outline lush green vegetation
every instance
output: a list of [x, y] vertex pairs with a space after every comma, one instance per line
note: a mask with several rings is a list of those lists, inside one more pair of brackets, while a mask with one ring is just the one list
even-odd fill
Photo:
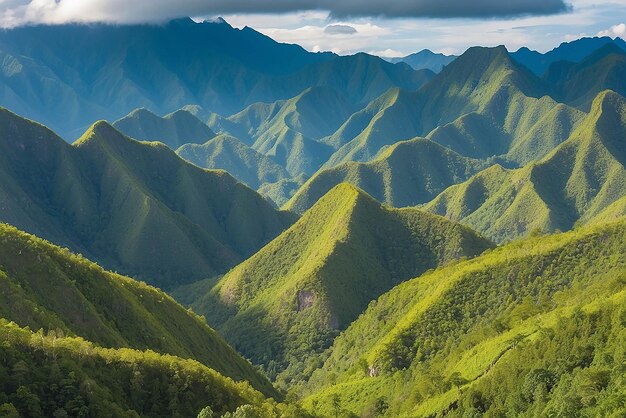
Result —
[[185, 144], [194, 143], [202, 144], [216, 135], [207, 125], [192, 114], [184, 110], [180, 110], [161, 117], [158, 116], [146, 109], [142, 108], [133, 111], [125, 117], [114, 122], [112, 126], [121, 132], [128, 136], [138, 140], [151, 141], [158, 141], [163, 143], [174, 150]]
[[0, 318], [0, 415], [7, 417], [85, 417], [89, 416], [108, 417], [170, 416], [175, 417], [194, 417], [208, 405], [219, 416], [244, 405], [252, 405], [266, 412], [263, 416], [277, 416], [278, 406], [273, 402], [266, 401], [262, 394], [252, 389], [248, 383], [236, 383], [196, 361], [183, 359], [150, 351], [138, 351], [125, 348], [117, 349], [102, 348], [78, 337], [65, 337], [60, 330], [31, 332], [28, 328], [20, 328], [15, 324]]
[[290, 177], [286, 170], [270, 158], [254, 150], [234, 137], [222, 134], [203, 144], [187, 144], [181, 147], [176, 151], [179, 156], [201, 167], [212, 169], [221, 169], [227, 171], [237, 179], [254, 189], [259, 189], [267, 183], [275, 183]]
[[275, 392], [269, 382], [241, 357], [201, 318], [186, 310], [165, 293], [140, 282], [105, 271], [98, 265], [38, 238], [6, 225], [0, 225], [0, 317], [34, 330], [52, 330], [63, 335], [81, 337], [103, 347], [120, 348], [125, 347], [143, 350], [148, 349], [181, 357], [194, 359], [223, 374], [238, 380], [246, 380], [266, 394], [275, 396]]
[[[536, 229], [546, 232], [571, 229], [576, 222], [588, 223], [598, 216], [624, 195], [626, 188], [626, 171], [624, 167], [626, 152], [624, 141], [626, 134], [626, 99], [610, 90], [598, 95], [590, 112], [568, 139], [542, 160], [532, 163], [518, 170], [507, 170], [495, 165], [465, 182], [451, 187], [425, 206], [425, 209], [465, 224], [479, 231], [497, 242], [501, 242], [525, 235]], [[623, 213], [623, 205], [610, 208], [614, 214]]]
[[487, 165], [479, 160], [464, 157], [449, 149], [423, 138], [417, 138], [412, 140], [398, 142], [387, 149], [377, 158], [368, 162], [348, 162], [329, 169], [321, 170], [305, 183], [283, 207], [288, 210], [299, 213], [303, 213], [317, 202], [321, 197], [338, 184], [347, 182], [366, 191], [378, 200], [394, 207], [412, 206], [429, 201], [450, 186], [463, 181]]
[[489, 252], [477, 258], [441, 268], [398, 286], [379, 298], [340, 336], [322, 358], [324, 365], [303, 388], [307, 407], [326, 416], [345, 410], [347, 414], [375, 414], [373, 409], [386, 416], [425, 416], [449, 414], [455, 416], [500, 415], [619, 416], [624, 412], [624, 359], [626, 288], [626, 222], [623, 218], [614, 223], [516, 242]]
[[328, 193], [295, 224], [253, 256], [226, 274], [209, 293], [191, 306], [208, 318], [239, 351], [256, 363], [263, 364], [272, 377], [279, 376], [280, 385], [286, 386], [295, 375], [312, 372], [316, 365], [307, 361], [307, 357], [328, 347], [339, 331], [347, 327], [367, 306], [370, 301], [399, 283], [426, 270], [462, 257], [473, 257], [493, 245], [463, 226], [414, 209], [395, 210], [384, 206], [351, 185], [341, 184]]
[[86, 255], [107, 267], [166, 288], [200, 279], [223, 272], [253, 253], [292, 223], [295, 217], [291, 214], [277, 211], [271, 204], [224, 172], [204, 170], [185, 162], [166, 146], [158, 143], [138, 142], [126, 137], [104, 122], [95, 123], [76, 144], [70, 146], [45, 127], [21, 118], [5, 110], [0, 110], [0, 194], [3, 203], [0, 220]]

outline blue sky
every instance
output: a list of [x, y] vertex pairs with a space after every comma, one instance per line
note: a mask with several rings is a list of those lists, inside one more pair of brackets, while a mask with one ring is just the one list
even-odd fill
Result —
[[512, 51], [524, 46], [544, 52], [563, 42], [583, 36], [605, 35], [626, 37], [626, 0], [177, 0], [0, 0], [0, 26], [9, 27], [33, 23], [93, 22], [99, 21], [119, 23], [156, 22], [187, 15], [199, 20], [221, 15], [235, 27], [250, 26], [280, 41], [297, 43], [312, 51], [330, 50], [342, 54], [349, 54], [361, 51], [386, 56], [400, 56], [426, 48], [439, 52], [459, 54], [472, 45], [490, 46], [504, 44]]

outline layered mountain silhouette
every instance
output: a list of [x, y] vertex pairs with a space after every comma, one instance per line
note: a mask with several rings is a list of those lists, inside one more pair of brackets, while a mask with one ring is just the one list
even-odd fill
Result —
[[21, 118], [3, 109], [0, 113], [1, 178], [0, 183], [1, 220], [87, 255], [107, 267], [147, 280], [164, 287], [186, 283], [225, 271], [259, 249], [292, 223], [295, 218], [290, 214], [278, 212], [270, 203], [223, 171], [207, 171], [185, 162], [162, 143], [137, 142], [123, 135], [105, 122], [95, 123], [75, 145], [70, 145], [43, 126]]
[[[526, 234], [535, 229], [547, 232], [570, 229], [578, 222], [587, 223], [624, 196], [626, 188], [626, 170], [624, 166], [626, 159], [626, 99], [612, 91], [605, 91], [597, 96], [588, 115], [573, 132], [569, 138], [543, 159], [516, 170], [508, 170], [498, 166], [491, 167], [463, 183], [451, 187], [425, 206], [425, 209], [466, 224], [498, 242], [506, 241]], [[620, 212], [620, 207], [613, 207], [614, 211]]]
[[165, 114], [189, 105], [197, 105], [219, 114], [230, 115], [255, 102], [271, 102], [292, 97], [312, 86], [325, 85], [339, 89], [355, 103], [366, 102], [392, 87], [417, 88], [432, 76], [432, 72], [425, 70], [416, 71], [406, 65], [394, 65], [376, 57], [361, 54], [350, 57], [339, 57], [330, 53], [309, 53], [299, 46], [279, 43], [248, 27], [237, 29], [222, 21], [208, 21], [197, 23], [188, 18], [157, 25], [134, 25], [80, 24], [23, 26], [3, 31], [0, 35], [0, 53], [2, 57], [2, 75], [0, 79], [0, 103], [18, 113], [46, 124], [67, 139], [75, 138], [96, 119], [117, 120], [137, 108], [148, 108], [157, 114]]
[[116, 121], [112, 124], [117, 130], [134, 139], [148, 141], [158, 141], [163, 143], [174, 150], [183, 145], [192, 143], [201, 144], [214, 137], [215, 133], [203, 122], [189, 112], [182, 110], [160, 117], [146, 109], [136, 109], [128, 115], [123, 118]]
[[348, 184], [340, 184], [325, 195], [290, 228], [250, 258], [225, 275], [205, 296], [192, 305], [196, 311], [206, 315], [208, 321], [216, 326], [235, 347], [255, 362], [263, 364], [273, 376], [286, 369], [299, 370], [308, 356], [327, 347], [339, 330], [343, 329], [365, 309], [370, 301], [399, 283], [428, 269], [462, 257], [474, 256], [491, 247], [491, 243], [465, 227], [415, 209], [397, 210], [383, 206], [365, 193]]
[[[456, 411], [463, 413], [481, 413], [504, 410], [500, 406], [508, 399], [525, 399], [506, 408], [508, 412], [523, 414], [537, 408], [547, 413], [572, 407], [571, 398], [582, 399], [587, 377], [603, 372], [603, 386], [585, 392], [598, 401], [580, 403], [579, 408], [592, 415], [604, 407], [612, 409], [604, 399], [619, 396], [621, 373], [612, 354], [619, 353], [622, 328], [618, 319], [624, 313], [623, 260], [626, 232], [626, 223], [623, 219], [612, 224], [518, 242], [495, 250], [472, 260], [441, 268], [401, 284], [382, 296], [337, 339], [330, 350], [318, 360], [324, 364], [303, 389], [305, 407], [322, 415], [332, 415], [337, 408], [356, 415], [375, 409], [384, 399], [386, 413], [397, 416], [404, 414], [426, 416]], [[550, 386], [538, 389], [533, 383], [538, 382], [537, 375], [547, 377]], [[533, 402], [540, 390], [546, 397], [539, 405]], [[566, 358], [567, 365], [550, 367]], [[599, 352], [607, 354], [604, 360], [598, 357]]]
[[561, 61], [578, 63], [602, 47], [608, 44], [613, 44], [626, 51], [626, 42], [618, 37], [614, 38], [606, 37], [595, 37], [591, 38], [587, 37], [569, 42], [565, 42], [544, 54], [538, 52], [525, 47], [520, 48], [516, 51], [511, 53], [513, 59], [533, 71], [536, 75], [540, 76], [544, 74], [552, 64]]
[[402, 57], [387, 58], [387, 60], [393, 63], [403, 62], [410, 65], [413, 69], [427, 69], [432, 71], [438, 73], [448, 64], [454, 60], [457, 57], [453, 55], [447, 55], [440, 53], [435, 53], [427, 49], [425, 49], [418, 52]]

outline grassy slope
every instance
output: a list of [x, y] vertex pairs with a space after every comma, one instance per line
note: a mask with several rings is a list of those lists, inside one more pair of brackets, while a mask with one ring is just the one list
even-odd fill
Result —
[[236, 380], [248, 380], [257, 388], [270, 395], [275, 394], [273, 388], [213, 330], [200, 318], [186, 310], [165, 293], [140, 282], [106, 271], [97, 265], [83, 258], [10, 226], [1, 224], [0, 232], [0, 316], [30, 329], [60, 330], [66, 335], [79, 336], [104, 347], [146, 349], [196, 360]]
[[190, 143], [194, 143], [201, 144], [214, 137], [215, 133], [204, 123], [187, 111], [181, 110], [166, 115], [162, 118], [145, 109], [138, 109], [123, 118], [116, 121], [112, 124], [116, 129], [128, 136], [139, 140], [158, 141], [163, 142], [171, 148], [176, 149], [185, 144]]
[[371, 300], [405, 279], [459, 257], [476, 255], [492, 245], [468, 229], [413, 209], [399, 210], [387, 208], [353, 186], [340, 184], [328, 193], [295, 224], [252, 257], [232, 270], [203, 298], [191, 306], [197, 311], [205, 314], [239, 350], [257, 362], [264, 364], [273, 375], [291, 366], [282, 378], [287, 379], [307, 367], [306, 358], [326, 347], [339, 330], [349, 325], [366, 307]]
[[318, 142], [319, 139], [333, 133], [354, 110], [354, 106], [341, 92], [329, 87], [311, 87], [291, 99], [270, 103], [256, 103], [225, 120], [214, 115], [208, 122], [214, 128], [238, 137], [243, 134], [243, 140], [249, 143], [258, 152], [270, 156], [294, 176], [301, 174], [311, 174], [324, 163], [332, 151], [328, 145]]
[[2, 165], [0, 171], [3, 221], [86, 254], [110, 268], [145, 278], [165, 287], [198, 279], [226, 270], [268, 242], [293, 221], [293, 215], [277, 212], [268, 202], [224, 172], [203, 170], [187, 163], [162, 144], [137, 142], [126, 137], [104, 122], [97, 123], [72, 147], [44, 127], [3, 110], [0, 114], [0, 142]]
[[464, 180], [486, 166], [482, 162], [462, 156], [431, 141], [421, 138], [396, 143], [387, 149], [377, 158], [367, 163], [350, 162], [318, 172], [301, 187], [284, 207], [289, 210], [302, 213], [315, 204], [318, 199], [339, 183], [347, 182], [362, 189], [380, 201], [395, 207], [411, 206], [428, 201], [449, 186]]
[[589, 222], [602, 211], [624, 195], [626, 180], [624, 135], [626, 131], [626, 100], [615, 93], [608, 91], [598, 95], [589, 114], [567, 140], [542, 160], [517, 170], [506, 170], [498, 166], [492, 167], [478, 174], [464, 183], [451, 187], [425, 206], [426, 210], [466, 224], [499, 242], [525, 235], [532, 230], [538, 228], [545, 231], [564, 230], [570, 229], [576, 221]]
[[257, 189], [266, 183], [274, 183], [290, 177], [285, 169], [268, 157], [252, 149], [242, 142], [235, 138], [227, 135], [218, 135], [217, 137], [203, 144], [189, 144], [182, 146], [175, 152], [181, 157], [201, 167], [211, 169], [221, 169], [227, 171], [236, 178], [252, 188]]
[[[572, 386], [571, 377], [591, 366], [608, 367], [606, 386], [619, 396], [624, 369], [618, 365], [623, 357], [623, 344], [619, 357], [610, 357], [621, 350], [619, 340], [623, 341], [623, 323], [616, 319], [624, 314], [626, 267], [624, 261], [626, 222], [623, 218], [618, 222], [555, 235], [519, 241], [497, 249], [472, 260], [441, 268], [398, 286], [382, 296], [339, 337], [326, 355], [323, 368], [314, 374], [305, 391], [312, 394], [304, 403], [324, 416], [334, 410], [332, 400], [335, 394], [339, 396], [341, 407], [358, 414], [374, 406], [375, 401], [382, 396], [390, 406], [388, 416], [428, 416], [472, 405], [472, 388], [482, 388], [483, 412], [493, 406], [520, 414], [529, 404], [497, 404], [504, 398], [519, 398], [523, 382], [534, 368], [546, 367], [562, 385], [553, 391], [567, 392]], [[601, 327], [589, 328], [578, 325], [592, 311], [599, 311]], [[608, 331], [612, 338], [602, 337]], [[609, 410], [618, 406], [608, 404]]]
[[[505, 109], [509, 101], [515, 101], [519, 95], [534, 97], [540, 96], [543, 89], [542, 82], [523, 67], [513, 62], [504, 47], [490, 48], [476, 48], [470, 49], [451, 63], [438, 75], [416, 92], [393, 91], [386, 93], [387, 99], [381, 101], [381, 105], [371, 109], [376, 111], [362, 111], [360, 115], [350, 118], [335, 136], [333, 143], [342, 145], [329, 160], [325, 167], [330, 167], [345, 161], [365, 161], [376, 155], [383, 146], [391, 144], [399, 140], [428, 134], [432, 129], [451, 122], [463, 115], [472, 112], [480, 113]], [[489, 155], [497, 155], [495, 151]]]

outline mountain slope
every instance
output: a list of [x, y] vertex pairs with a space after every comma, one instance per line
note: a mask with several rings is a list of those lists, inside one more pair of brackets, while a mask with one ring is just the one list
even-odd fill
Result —
[[439, 73], [443, 68], [457, 57], [453, 55], [446, 55], [439, 53], [435, 53], [427, 49], [402, 57], [397, 57], [386, 59], [393, 63], [403, 62], [409, 65], [416, 70], [421, 69], [427, 69], [432, 71], [435, 73]]
[[143, 283], [109, 272], [83, 258], [26, 233], [4, 224], [0, 225], [0, 317], [31, 329], [54, 330], [59, 336], [64, 335], [81, 337], [103, 347], [148, 350], [196, 360], [235, 380], [247, 380], [258, 389], [269, 395], [275, 396], [274, 388], [254, 368], [225, 343], [223, 339], [200, 318], [190, 313], [164, 293]]
[[417, 88], [433, 75], [428, 70], [416, 71], [404, 64], [394, 65], [377, 57], [361, 55], [341, 57], [331, 53], [309, 53], [300, 46], [279, 43], [248, 27], [237, 30], [222, 20], [197, 23], [187, 18], [153, 25], [141, 24], [116, 25], [100, 24], [29, 25], [5, 30], [0, 33], [0, 101], [2, 105], [51, 127], [65, 138], [76, 138], [92, 121], [100, 119], [117, 120], [137, 108], [148, 108], [159, 114], [166, 114], [187, 105], [194, 105], [225, 115], [231, 115], [256, 102], [272, 102], [293, 97], [311, 86], [330, 86], [339, 90], [355, 103], [365, 103], [391, 87]]
[[595, 37], [591, 38], [583, 38], [569, 42], [565, 42], [544, 54], [523, 47], [516, 51], [511, 53], [511, 57], [517, 62], [528, 68], [539, 76], [543, 75], [550, 66], [550, 65], [559, 61], [567, 61], [576, 63], [581, 61], [593, 53], [600, 48], [608, 44], [614, 44], [626, 51], [626, 43], [620, 37], [613, 39], [609, 37]]
[[324, 167], [328, 168], [346, 161], [366, 161], [372, 158], [384, 147], [404, 139], [426, 135], [436, 127], [447, 124], [464, 115], [472, 112], [497, 114], [515, 105], [517, 101], [527, 98], [537, 98], [542, 96], [546, 87], [542, 81], [522, 66], [512, 61], [504, 47], [500, 46], [495, 48], [471, 48], [451, 63], [438, 75], [416, 92], [405, 92], [399, 91], [386, 93], [387, 98], [381, 101], [382, 106], [375, 108], [376, 112], [362, 111], [362, 114], [349, 119], [338, 131], [340, 138], [334, 139], [334, 143], [340, 144], [340, 148], [334, 153]]
[[[345, 409], [358, 415], [383, 403], [389, 416], [416, 416], [508, 413], [550, 415], [575, 415], [578, 410], [590, 415], [606, 415], [624, 408], [613, 400], [623, 395], [622, 349], [624, 338], [623, 319], [626, 294], [624, 284], [625, 273], [626, 223], [623, 219], [612, 224], [517, 242], [494, 250], [472, 260], [441, 268], [399, 285], [381, 297], [342, 334], [326, 354], [323, 366], [308, 383], [304, 393], [313, 393], [304, 404], [322, 415]], [[539, 372], [550, 378], [543, 389], [535, 376]], [[602, 374], [600, 387], [588, 382], [596, 373]]]
[[482, 162], [464, 157], [427, 139], [417, 138], [412, 140], [399, 142], [391, 146], [375, 159], [366, 163], [348, 162], [329, 169], [321, 170], [305, 183], [284, 206], [287, 210], [302, 213], [309, 208], [328, 191], [342, 182], [347, 182], [364, 190], [378, 200], [394, 207], [412, 206], [428, 201], [449, 186], [464, 180], [485, 166]]
[[255, 151], [237, 139], [227, 135], [221, 135], [203, 144], [187, 144], [175, 151], [179, 156], [201, 167], [211, 169], [221, 169], [227, 171], [236, 178], [252, 188], [257, 189], [266, 183], [275, 183], [290, 176], [285, 169], [268, 157]]
[[289, 377], [304, 370], [306, 358], [328, 346], [336, 334], [357, 317], [375, 297], [407, 278], [456, 258], [476, 255], [492, 245], [469, 229], [414, 209], [396, 210], [382, 206], [368, 195], [347, 184], [340, 184], [324, 196], [290, 228], [254, 255], [224, 276], [208, 294], [192, 305], [196, 311], [203, 313], [242, 353], [265, 366], [273, 376], [290, 367], [281, 379], [288, 382]]
[[548, 232], [571, 229], [577, 221], [587, 223], [618, 199], [622, 198], [626, 189], [626, 147], [624, 141], [626, 134], [626, 100], [615, 92], [607, 91], [598, 95], [589, 114], [574, 131], [568, 139], [542, 160], [517, 170], [506, 170], [496, 166], [483, 171], [464, 183], [451, 187], [425, 206], [426, 210], [469, 225], [497, 242], [501, 242], [525, 235], [533, 229], [538, 229]]
[[190, 143], [201, 144], [214, 137], [215, 133], [204, 123], [188, 112], [182, 110], [166, 115], [162, 118], [145, 109], [138, 109], [123, 118], [116, 121], [111, 125], [116, 129], [128, 136], [138, 140], [159, 141], [164, 143], [174, 150], [185, 144]]
[[273, 402], [265, 402], [263, 395], [253, 389], [245, 382], [236, 383], [211, 369], [195, 361], [152, 352], [127, 349], [105, 349], [78, 337], [66, 337], [52, 329], [46, 336], [42, 331], [36, 333], [0, 318], [0, 336], [4, 342], [0, 348], [0, 372], [3, 378], [0, 384], [0, 393], [3, 403], [0, 407], [3, 416], [23, 416], [36, 417], [93, 415], [98, 416], [163, 416], [196, 417], [200, 411], [207, 406], [217, 414], [232, 412], [243, 405], [253, 405], [255, 409], [270, 411], [274, 410]]
[[257, 103], [226, 119], [213, 115], [209, 120], [209, 124], [216, 130], [235, 136], [239, 135], [258, 152], [270, 156], [294, 176], [302, 174], [310, 175], [325, 162], [332, 151], [330, 147], [318, 141], [336, 130], [353, 111], [354, 107], [343, 94], [330, 87], [311, 87], [289, 100], [270, 103]]
[[579, 63], [557, 62], [550, 67], [544, 78], [556, 84], [555, 95], [559, 100], [588, 111], [595, 96], [604, 90], [609, 89], [623, 96], [626, 95], [626, 82], [624, 81], [626, 73], [626, 49], [621, 48], [614, 44], [609, 43], [596, 51]]
[[157, 143], [142, 143], [129, 139], [104, 122], [95, 123], [77, 143], [71, 146], [44, 127], [2, 109], [0, 116], [0, 201], [2, 208], [0, 220], [85, 254], [109, 268], [145, 279], [164, 287], [185, 283], [223, 272], [254, 252], [293, 222], [293, 215], [276, 211], [268, 202], [224, 172], [206, 171], [187, 163], [164, 145]]

